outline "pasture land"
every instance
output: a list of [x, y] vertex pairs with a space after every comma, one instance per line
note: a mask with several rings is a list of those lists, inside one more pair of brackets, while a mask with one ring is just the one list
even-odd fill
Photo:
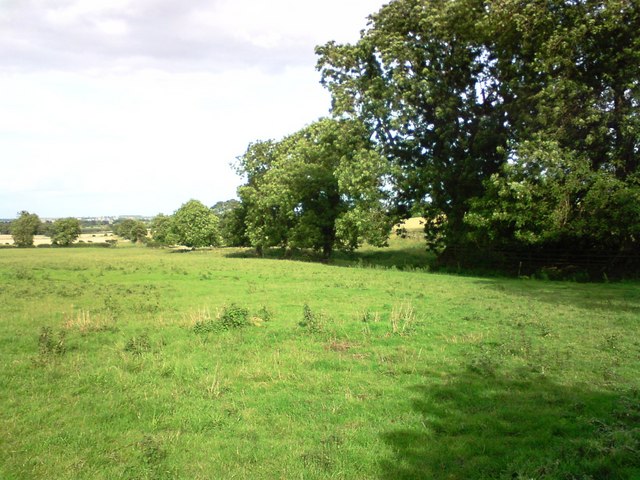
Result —
[[284, 260], [245, 258], [246, 252], [227, 249], [182, 253], [127, 246], [108, 249], [3, 249], [0, 258], [0, 479], [318, 478], [551, 479], [640, 479], [640, 287], [639, 283], [591, 284], [454, 276], [379, 267], [390, 258], [371, 249], [329, 265]]

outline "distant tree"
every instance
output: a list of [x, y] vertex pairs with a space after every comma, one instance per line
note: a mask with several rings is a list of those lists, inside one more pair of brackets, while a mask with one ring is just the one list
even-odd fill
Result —
[[34, 236], [38, 233], [41, 223], [39, 217], [35, 214], [30, 213], [26, 211], [21, 211], [17, 219], [12, 222], [11, 227], [11, 232], [15, 245], [19, 247], [32, 247]]
[[174, 230], [174, 225], [173, 216], [168, 216], [163, 214], [159, 214], [153, 218], [151, 224], [151, 234], [154, 241], [159, 244], [168, 245], [176, 244], [178, 240], [177, 236]]
[[145, 223], [139, 220], [131, 219], [126, 219], [114, 225], [114, 231], [117, 235], [134, 243], [143, 242], [147, 237], [147, 227]]
[[41, 221], [41, 223], [39, 227], [38, 232], [39, 235], [43, 235], [51, 237], [53, 234], [53, 224], [54, 222], [50, 220], [45, 220], [47, 221]]
[[79, 220], [75, 218], [63, 218], [55, 221], [50, 228], [52, 244], [56, 245], [67, 246], [71, 245], [81, 234], [81, 228]]
[[247, 209], [245, 205], [238, 201], [233, 208], [225, 211], [220, 217], [220, 232], [222, 239], [223, 246], [236, 247], [251, 246], [247, 236], [246, 227], [246, 223]]
[[177, 243], [191, 247], [219, 246], [221, 242], [219, 230], [219, 218], [214, 212], [199, 201], [195, 200], [190, 200], [181, 206], [173, 215], [173, 231], [176, 236]]
[[226, 213], [235, 209], [239, 207], [241, 203], [238, 199], [231, 199], [224, 201], [220, 201], [213, 205], [211, 209], [215, 214], [221, 217]]

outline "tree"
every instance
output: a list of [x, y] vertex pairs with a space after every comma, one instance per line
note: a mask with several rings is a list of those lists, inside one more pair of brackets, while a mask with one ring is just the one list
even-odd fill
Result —
[[219, 216], [220, 220], [219, 225], [221, 237], [223, 245], [231, 247], [245, 247], [250, 245], [246, 230], [247, 206], [239, 201], [231, 208], [226, 210]]
[[[353, 45], [338, 45], [334, 41], [317, 48], [322, 80], [332, 94], [334, 114], [359, 119], [368, 127], [378, 147], [395, 167], [392, 182], [396, 212], [403, 217], [416, 210], [430, 219], [445, 215], [448, 241], [456, 243], [464, 233], [464, 216], [470, 199], [483, 193], [483, 179], [495, 172], [506, 159], [507, 133], [500, 99], [496, 91], [484, 42], [483, 18], [486, 13], [483, 1], [469, 0], [450, 1], [398, 0], [388, 4], [372, 17], [359, 42]], [[433, 240], [440, 232], [427, 232]], [[426, 226], [437, 225], [427, 221]]]
[[173, 215], [173, 231], [176, 236], [177, 243], [190, 247], [199, 247], [216, 246], [220, 245], [219, 220], [213, 211], [197, 200], [190, 200], [181, 206]]
[[234, 210], [240, 206], [241, 202], [236, 199], [232, 199], [224, 201], [220, 201], [211, 207], [211, 209], [218, 217], [222, 217], [226, 213], [230, 211]]
[[[633, 199], [638, 185], [640, 158], [640, 41], [640, 3], [621, 0], [596, 1], [540, 0], [394, 0], [372, 16], [359, 41], [352, 45], [327, 44], [317, 48], [322, 80], [332, 94], [334, 115], [359, 119], [367, 126], [379, 148], [395, 167], [393, 181], [395, 209], [400, 213], [417, 210], [429, 218], [445, 218], [446, 222], [426, 222], [427, 229], [442, 223], [445, 243], [452, 245], [474, 241], [483, 230], [493, 238], [517, 233], [518, 225], [482, 221], [496, 205], [496, 193], [505, 189], [514, 178], [531, 186], [546, 185], [568, 201], [570, 215], [561, 229], [578, 236], [590, 235], [609, 221], [619, 222], [612, 229], [631, 233], [615, 236], [625, 246], [630, 238], [638, 238], [631, 219], [609, 212], [623, 198]], [[509, 194], [499, 200], [502, 207], [532, 215], [531, 221], [547, 231], [534, 236], [544, 242], [558, 237], [544, 207], [529, 212], [519, 196]], [[553, 173], [529, 169], [525, 152], [547, 152], [552, 142], [556, 167]], [[580, 214], [586, 198], [598, 205], [599, 218]], [[609, 203], [606, 192], [615, 192], [616, 202]], [[426, 231], [433, 239], [440, 232]], [[522, 241], [527, 235], [510, 239]]]
[[117, 235], [134, 243], [144, 242], [146, 239], [148, 234], [148, 230], [146, 225], [143, 221], [127, 218], [114, 225], [114, 231]]
[[81, 228], [79, 220], [75, 218], [65, 218], [54, 221], [51, 227], [51, 236], [52, 244], [56, 245], [67, 246], [71, 245], [81, 234]]
[[151, 234], [155, 242], [165, 245], [172, 245], [177, 243], [178, 239], [174, 231], [174, 226], [173, 217], [162, 214], [159, 214], [153, 218], [151, 224]]
[[278, 246], [289, 248], [310, 248], [322, 253], [327, 259], [335, 248], [352, 249], [366, 240], [378, 245], [385, 243], [392, 222], [385, 215], [385, 193], [383, 186], [386, 163], [372, 148], [366, 130], [357, 121], [322, 119], [278, 142], [270, 141], [253, 143], [238, 161], [238, 171], [247, 176], [247, 183], [239, 189], [239, 195], [246, 209], [246, 232], [250, 243], [260, 251], [263, 247]]
[[477, 243], [511, 247], [521, 245], [525, 246], [546, 245], [572, 250], [579, 250], [636, 251], [640, 237], [640, 181], [623, 181], [612, 172], [599, 172], [592, 169], [589, 161], [578, 154], [561, 148], [557, 142], [541, 139], [537, 141], [525, 142], [518, 148], [518, 161], [504, 165], [499, 174], [495, 174], [486, 182], [487, 190], [484, 196], [473, 201], [471, 209], [465, 220], [475, 227], [473, 238]]
[[26, 211], [22, 211], [18, 214], [18, 218], [11, 223], [11, 232], [13, 239], [15, 245], [19, 247], [32, 247], [34, 237], [38, 232], [41, 223], [39, 217], [35, 214], [30, 213]]

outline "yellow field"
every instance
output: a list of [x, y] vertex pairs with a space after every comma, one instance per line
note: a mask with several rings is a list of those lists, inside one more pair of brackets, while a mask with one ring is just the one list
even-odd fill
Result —
[[409, 232], [423, 232], [424, 228], [425, 219], [421, 217], [415, 217], [406, 220], [400, 223], [396, 228], [401, 226], [405, 228]]
[[[75, 243], [106, 243], [106, 240], [113, 237], [113, 233], [107, 232], [108, 233], [86, 234], [82, 234]], [[36, 235], [34, 238], [34, 246], [51, 244], [51, 238], [43, 235]], [[0, 245], [13, 245], [13, 239], [11, 235], [0, 235]]]

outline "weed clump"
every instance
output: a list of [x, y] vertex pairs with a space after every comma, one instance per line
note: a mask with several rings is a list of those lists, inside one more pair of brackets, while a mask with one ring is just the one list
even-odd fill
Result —
[[299, 326], [304, 328], [311, 333], [319, 333], [325, 330], [326, 324], [326, 320], [324, 316], [320, 313], [316, 313], [312, 311], [308, 304], [305, 303], [303, 306], [303, 318], [301, 322], [299, 322]]
[[203, 334], [219, 332], [225, 330], [230, 330], [242, 328], [250, 324], [250, 314], [249, 309], [232, 303], [221, 310], [215, 319], [211, 318], [208, 310], [204, 310], [198, 313], [195, 318], [195, 322], [193, 325], [193, 331], [197, 334]]
[[54, 355], [60, 356], [66, 353], [66, 342], [65, 344], [66, 334], [64, 331], [60, 331], [57, 338], [50, 327], [42, 327], [38, 340], [40, 357], [46, 357]]
[[153, 436], [146, 435], [138, 444], [143, 461], [150, 466], [154, 466], [162, 462], [167, 457], [167, 453], [160, 442], [152, 437]]
[[125, 345], [124, 351], [130, 353], [134, 355], [141, 355], [151, 349], [151, 343], [149, 338], [146, 333], [139, 336], [130, 338]]
[[411, 304], [403, 304], [398, 307], [394, 307], [391, 313], [391, 334], [404, 335], [410, 334], [416, 323], [416, 314], [415, 310]]
[[262, 306], [260, 310], [258, 310], [256, 317], [257, 317], [262, 320], [262, 321], [267, 322], [273, 319], [273, 312], [266, 306]]
[[224, 329], [232, 329], [241, 328], [247, 326], [249, 322], [249, 310], [233, 303], [223, 309], [219, 320]]

